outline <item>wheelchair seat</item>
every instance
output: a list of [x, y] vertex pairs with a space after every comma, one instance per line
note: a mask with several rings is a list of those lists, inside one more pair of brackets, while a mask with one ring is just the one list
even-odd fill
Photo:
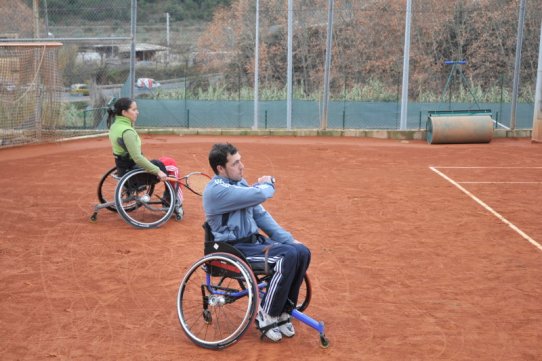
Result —
[[268, 267], [268, 271], [266, 274], [266, 268], [264, 262], [249, 262], [241, 251], [240, 251], [232, 245], [226, 242], [218, 242], [214, 241], [214, 237], [211, 230], [209, 225], [206, 221], [202, 226], [204, 230], [204, 255], [219, 252], [228, 253], [238, 257], [250, 266], [255, 275], [271, 275], [273, 272], [273, 267]]

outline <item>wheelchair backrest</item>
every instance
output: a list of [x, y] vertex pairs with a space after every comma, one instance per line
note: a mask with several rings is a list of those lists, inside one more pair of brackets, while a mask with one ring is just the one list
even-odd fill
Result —
[[206, 255], [219, 252], [231, 254], [236, 256], [243, 260], [245, 263], [249, 264], [256, 276], [257, 275], [269, 275], [273, 273], [273, 268], [268, 269], [263, 262], [255, 263], [257, 262], [248, 262], [243, 253], [232, 245], [226, 242], [215, 242], [211, 229], [208, 223], [206, 221], [203, 226], [205, 233], [204, 240], [204, 254]]
[[204, 254], [207, 255], [207, 254], [220, 252], [232, 254], [240, 258], [244, 261], [247, 262], [244, 255], [237, 249], [232, 245], [225, 242], [215, 242], [211, 229], [208, 223], [206, 221], [203, 225], [205, 234], [204, 239]]
[[212, 233], [212, 231], [208, 222], [204, 222], [204, 223], [202, 226], [204, 230], [204, 240], [206, 243], [209, 242], [213, 242], [214, 240], [214, 236]]

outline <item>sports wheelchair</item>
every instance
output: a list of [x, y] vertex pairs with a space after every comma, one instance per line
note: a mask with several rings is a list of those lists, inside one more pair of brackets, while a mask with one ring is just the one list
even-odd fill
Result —
[[91, 222], [96, 222], [98, 212], [104, 208], [112, 212], [117, 212], [129, 224], [138, 228], [155, 228], [166, 222], [175, 213], [177, 221], [182, 219], [182, 213], [176, 209], [176, 196], [178, 184], [173, 185], [169, 182], [159, 181], [155, 175], [149, 173], [142, 169], [135, 169], [128, 172], [121, 177], [117, 176], [117, 167], [112, 167], [102, 177], [98, 185], [97, 192], [98, 199], [100, 203], [96, 205], [93, 213], [90, 218]]
[[[183, 278], [180, 285], [177, 298], [177, 310], [180, 323], [183, 330], [189, 339], [198, 346], [209, 349], [221, 349], [236, 343], [246, 331], [257, 315], [261, 297], [265, 296], [273, 270], [267, 270], [266, 264], [248, 263], [241, 252], [228, 243], [214, 241], [209, 225], [206, 222], [203, 226], [205, 231], [204, 256], [191, 266]], [[303, 313], [310, 303], [312, 293], [309, 279], [306, 274], [300, 291], [298, 304], [293, 307], [291, 314], [294, 318], [306, 324], [319, 332], [321, 347], [326, 348], [330, 345], [325, 335], [323, 322], [318, 322]]]

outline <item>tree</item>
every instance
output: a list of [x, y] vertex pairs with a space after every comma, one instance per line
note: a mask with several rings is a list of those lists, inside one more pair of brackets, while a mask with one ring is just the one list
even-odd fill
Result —
[[[468, 60], [463, 69], [466, 76], [486, 91], [498, 83], [503, 75], [510, 80], [514, 62], [517, 20], [518, 2], [509, 0], [454, 0], [425, 0], [421, 2], [414, 2], [410, 56], [410, 94], [414, 99], [426, 93], [440, 94], [450, 70], [443, 60]], [[334, 36], [331, 79], [331, 92], [337, 96], [346, 88], [364, 87], [368, 84], [378, 84], [390, 92], [400, 87], [402, 70], [405, 13], [405, 0], [373, 0], [365, 3], [355, 0], [335, 0]], [[232, 0], [231, 5], [218, 8], [205, 34], [199, 40], [200, 53], [198, 58], [204, 69], [225, 72], [242, 70], [249, 86], [254, 72], [255, 9], [253, 0]], [[305, 94], [318, 93], [322, 86], [327, 20], [327, 0], [297, 0], [295, 4], [294, 15], [295, 19], [293, 48], [294, 60], [294, 85], [301, 86]], [[287, 0], [267, 0], [260, 3], [260, 70], [262, 87], [284, 87], [286, 82]], [[536, 72], [539, 27], [542, 16], [542, 2], [530, 2], [526, 20], [522, 59], [522, 84], [527, 88], [533, 86]]]

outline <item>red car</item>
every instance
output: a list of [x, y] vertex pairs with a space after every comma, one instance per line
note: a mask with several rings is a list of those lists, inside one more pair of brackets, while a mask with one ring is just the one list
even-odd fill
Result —
[[161, 84], [157, 81], [151, 78], [138, 78], [136, 82], [136, 87], [140, 88], [144, 88], [151, 89], [157, 88], [161, 86]]

